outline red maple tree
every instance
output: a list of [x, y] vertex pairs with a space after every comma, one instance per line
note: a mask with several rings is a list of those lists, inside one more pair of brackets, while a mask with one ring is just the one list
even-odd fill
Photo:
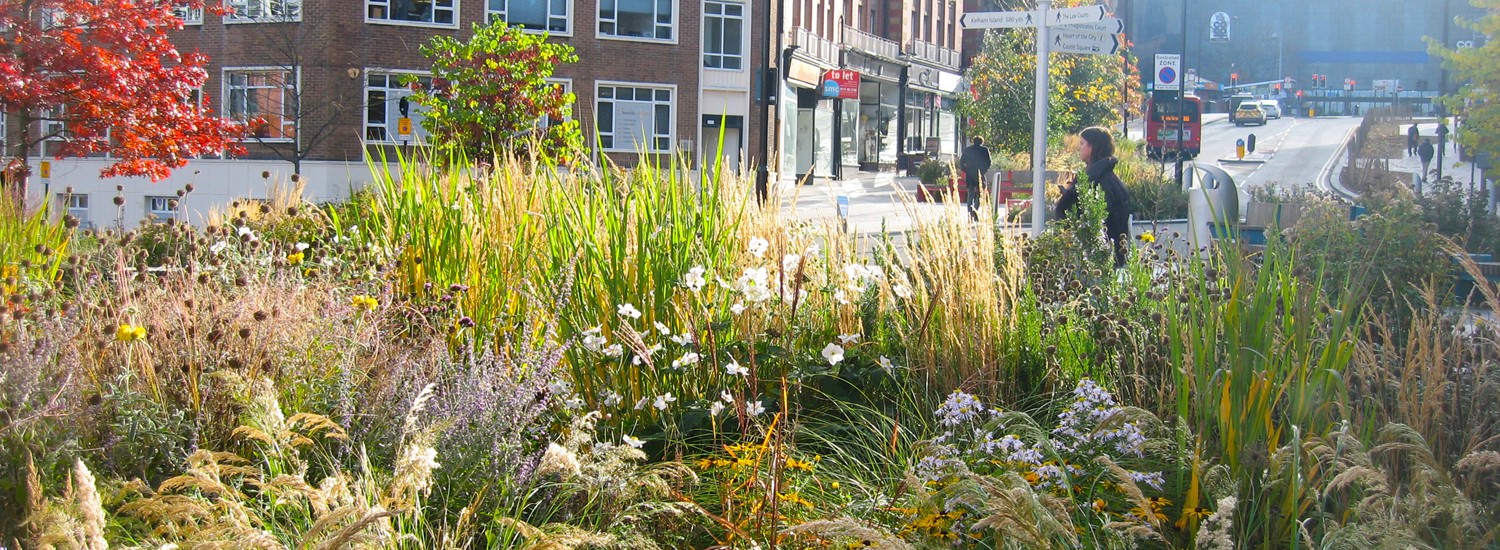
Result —
[[205, 54], [179, 52], [169, 39], [168, 32], [183, 28], [176, 9], [223, 9], [205, 6], [204, 0], [4, 0], [0, 4], [0, 108], [10, 120], [4, 152], [8, 170], [19, 182], [14, 187], [23, 192], [30, 169], [27, 157], [41, 143], [49, 140], [47, 153], [58, 158], [106, 153], [114, 160], [101, 171], [101, 176], [146, 176], [157, 182], [196, 156], [241, 151], [234, 139], [244, 133], [241, 123], [212, 115], [201, 89], [208, 77]]

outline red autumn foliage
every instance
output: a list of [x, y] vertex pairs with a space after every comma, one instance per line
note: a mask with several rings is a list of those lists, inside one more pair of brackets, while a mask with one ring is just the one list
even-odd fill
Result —
[[183, 27], [173, 8], [206, 9], [204, 0], [3, 0], [0, 9], [0, 104], [0, 108], [14, 122], [4, 148], [11, 167], [23, 175], [29, 172], [25, 152], [50, 137], [59, 141], [49, 150], [59, 158], [107, 153], [114, 161], [101, 171], [101, 176], [146, 176], [156, 182], [198, 155], [243, 152], [234, 140], [245, 132], [241, 124], [211, 114], [209, 98], [197, 94], [208, 78], [206, 55], [179, 52], [167, 34]]

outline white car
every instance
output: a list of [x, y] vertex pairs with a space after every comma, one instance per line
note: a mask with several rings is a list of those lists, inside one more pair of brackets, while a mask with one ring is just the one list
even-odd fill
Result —
[[1267, 100], [1259, 102], [1267, 119], [1280, 119], [1282, 116], [1279, 102], [1272, 100]]

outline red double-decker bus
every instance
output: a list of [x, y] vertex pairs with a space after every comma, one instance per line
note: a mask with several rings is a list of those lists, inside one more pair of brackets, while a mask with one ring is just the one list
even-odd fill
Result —
[[[1148, 101], [1145, 126], [1145, 136], [1148, 156], [1152, 158], [1175, 158], [1180, 149], [1183, 158], [1194, 158], [1200, 153], [1202, 138], [1202, 102], [1198, 97], [1190, 95], [1179, 99], [1175, 94], [1163, 94], [1154, 96]], [[1177, 134], [1180, 127], [1182, 131], [1182, 140], [1179, 148]], [[1177, 112], [1181, 104], [1182, 113]]]

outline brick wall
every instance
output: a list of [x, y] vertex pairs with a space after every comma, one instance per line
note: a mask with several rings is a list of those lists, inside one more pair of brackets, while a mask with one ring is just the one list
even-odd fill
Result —
[[[300, 23], [224, 23], [221, 18], [208, 13], [202, 25], [189, 26], [173, 37], [183, 51], [200, 50], [210, 56], [210, 79], [205, 88], [215, 112], [225, 112], [223, 67], [301, 65], [300, 88], [305, 116], [302, 132], [309, 160], [362, 160], [364, 74], [350, 71], [371, 68], [422, 70], [429, 67], [418, 48], [436, 34], [466, 38], [471, 25], [485, 21], [487, 0], [460, 0], [457, 28], [424, 27], [366, 22], [364, 0], [305, 0]], [[583, 123], [587, 141], [593, 141], [594, 93], [596, 81], [605, 80], [675, 85], [676, 141], [697, 138], [701, 38], [701, 0], [677, 0], [676, 43], [654, 43], [596, 38], [598, 0], [573, 0], [572, 36], [552, 39], [575, 46], [580, 62], [560, 67], [555, 76], [570, 79], [578, 100], [575, 114]], [[288, 145], [250, 145], [250, 157], [275, 159], [278, 146], [285, 153]], [[632, 163], [634, 155], [612, 155], [618, 162]], [[752, 39], [751, 59], [758, 60], [759, 50]], [[747, 31], [758, 29], [750, 18]]]

